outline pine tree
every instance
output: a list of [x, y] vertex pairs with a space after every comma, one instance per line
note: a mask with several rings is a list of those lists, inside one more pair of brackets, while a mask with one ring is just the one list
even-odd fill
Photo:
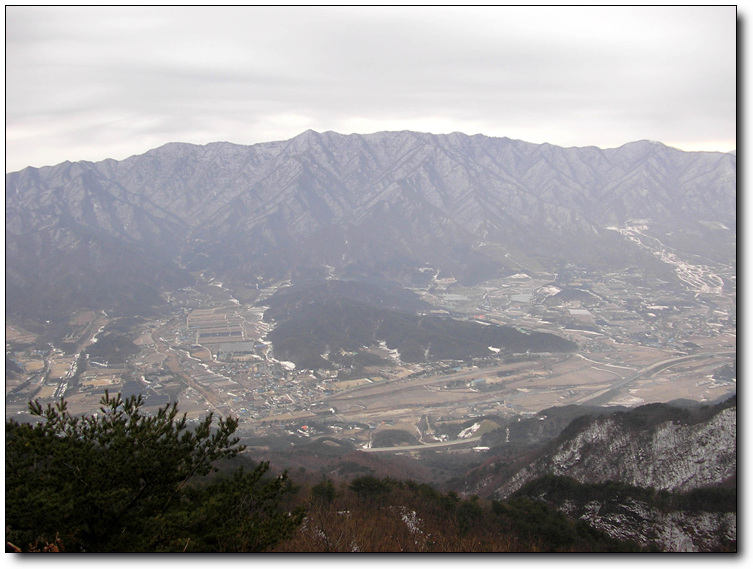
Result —
[[[269, 465], [262, 463], [251, 473], [237, 472], [232, 486], [221, 480], [198, 485], [194, 482], [216, 470], [216, 461], [236, 457], [244, 448], [233, 435], [238, 425], [236, 418], [219, 419], [215, 427], [211, 412], [193, 428], [188, 427], [185, 413], [179, 417], [177, 404], [166, 405], [153, 416], [142, 413], [142, 397], [111, 397], [107, 392], [101, 401], [100, 413], [78, 417], [71, 415], [64, 400], [45, 408], [37, 401], [30, 403], [31, 413], [42, 420], [34, 424], [20, 424], [12, 420], [6, 422], [6, 541], [21, 549], [30, 549], [32, 544], [62, 542], [66, 550], [88, 552], [182, 550], [195, 549], [198, 543], [205, 550], [243, 548], [244, 544], [254, 544], [257, 549], [266, 547], [290, 533], [289, 527], [300, 523], [302, 513], [286, 513], [276, 509], [281, 497], [292, 490], [285, 475], [275, 480], [262, 479]], [[233, 522], [248, 534], [223, 544], [196, 534], [198, 512], [211, 517], [204, 500], [221, 487], [227, 491], [222, 499], [214, 501], [228, 528]], [[232, 499], [246, 506], [230, 508]], [[266, 535], [262, 537], [252, 535], [257, 529]], [[265, 522], [254, 525], [257, 518]]]

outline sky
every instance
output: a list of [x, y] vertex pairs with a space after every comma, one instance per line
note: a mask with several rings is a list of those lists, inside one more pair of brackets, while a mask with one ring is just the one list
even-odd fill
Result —
[[10, 7], [5, 7], [6, 89], [6, 172], [79, 160], [123, 159], [170, 142], [208, 143], [219, 141], [247, 144], [289, 139], [306, 130], [367, 133], [389, 130], [478, 134], [565, 146], [616, 147], [631, 141], [649, 139], [688, 151], [729, 151], [736, 148], [736, 10], [734, 6], [628, 7], [282, 7]]

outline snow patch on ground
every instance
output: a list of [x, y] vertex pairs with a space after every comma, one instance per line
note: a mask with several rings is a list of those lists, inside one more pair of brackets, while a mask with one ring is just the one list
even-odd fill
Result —
[[640, 247], [648, 250], [663, 262], [672, 265], [679, 279], [685, 283], [689, 290], [697, 293], [716, 294], [721, 294], [724, 282], [719, 276], [712, 272], [708, 266], [690, 263], [682, 259], [675, 254], [669, 251], [669, 248], [656, 238], [642, 233], [649, 228], [645, 225], [639, 225], [634, 222], [620, 228], [608, 227], [607, 229], [615, 230]]
[[467, 428], [462, 430], [458, 435], [458, 439], [464, 439], [469, 438], [481, 427], [481, 423], [474, 423], [473, 425]]

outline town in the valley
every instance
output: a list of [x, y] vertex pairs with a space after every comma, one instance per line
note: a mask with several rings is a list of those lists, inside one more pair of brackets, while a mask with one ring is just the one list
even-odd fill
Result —
[[482, 323], [509, 325], [523, 330], [550, 332], [578, 343], [575, 353], [502, 354], [491, 345], [488, 357], [471, 360], [408, 364], [386, 346], [370, 347], [393, 365], [363, 369], [297, 369], [294, 363], [278, 360], [266, 336], [273, 324], [263, 322], [264, 300], [289, 283], [283, 282], [264, 288], [254, 302], [240, 302], [224, 284], [200, 275], [197, 284], [166, 295], [170, 311], [159, 320], [133, 319], [124, 335], [108, 335], [121, 341], [102, 346], [103, 331], [118, 329], [118, 320], [104, 312], [82, 311], [71, 319], [65, 345], [40, 345], [38, 336], [13, 323], [6, 323], [6, 354], [16, 372], [6, 378], [6, 415], [27, 420], [29, 400], [53, 403], [64, 397], [72, 413], [95, 413], [104, 392], [143, 396], [147, 413], [175, 400], [191, 421], [209, 413], [240, 418], [239, 435], [257, 436], [276, 432], [303, 438], [325, 435], [347, 440], [368, 451], [373, 435], [383, 429], [401, 429], [414, 433], [419, 444], [452, 444], [432, 428], [440, 423], [492, 416], [528, 416], [550, 407], [575, 404], [632, 406], [678, 399], [711, 402], [736, 392], [736, 315], [735, 268], [685, 264], [670, 258], [684, 288], [631, 272], [601, 274], [572, 266], [556, 274], [525, 270], [475, 287], [461, 287], [453, 278], [436, 277], [429, 287], [413, 290], [439, 312]]

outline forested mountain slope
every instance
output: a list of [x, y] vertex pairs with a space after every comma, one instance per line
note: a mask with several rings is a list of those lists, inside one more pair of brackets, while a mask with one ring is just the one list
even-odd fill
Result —
[[201, 146], [173, 143], [121, 161], [63, 163], [52, 167], [26, 169], [6, 175], [6, 258], [8, 306], [12, 313], [49, 318], [81, 305], [135, 310], [158, 302], [158, 291], [191, 281], [190, 271], [205, 271], [228, 282], [255, 283], [298, 275], [384, 278], [402, 283], [421, 282], [436, 272], [472, 283], [533, 261], [554, 267], [566, 260], [612, 269], [640, 263], [648, 271], [667, 272], [664, 264], [613, 228], [637, 220], [668, 245], [725, 262], [734, 261], [736, 233], [736, 155], [718, 153], [687, 153], [649, 141], [632, 142], [616, 149], [564, 148], [480, 135], [436, 135], [404, 131], [346, 135], [308, 131], [290, 140], [243, 146], [220, 142]]

